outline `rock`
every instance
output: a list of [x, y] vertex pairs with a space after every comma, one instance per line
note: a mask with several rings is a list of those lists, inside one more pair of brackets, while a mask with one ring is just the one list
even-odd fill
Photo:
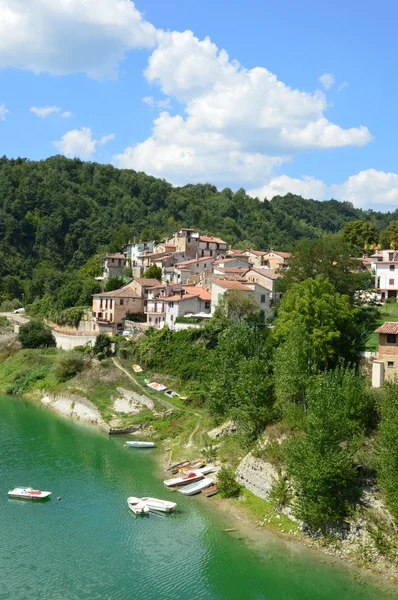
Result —
[[276, 468], [269, 463], [254, 457], [249, 453], [241, 462], [238, 467], [236, 473], [236, 480], [257, 496], [266, 500], [269, 500], [269, 493], [273, 484], [273, 481], [278, 475]]
[[230, 435], [236, 432], [236, 425], [233, 421], [229, 421], [224, 423], [220, 426], [208, 432], [208, 436], [212, 439], [217, 439], [225, 436]]
[[121, 387], [118, 387], [117, 390], [119, 396], [113, 399], [113, 409], [117, 412], [128, 414], [133, 413], [137, 413], [141, 411], [143, 407], [153, 410], [155, 406], [153, 400], [147, 397]]

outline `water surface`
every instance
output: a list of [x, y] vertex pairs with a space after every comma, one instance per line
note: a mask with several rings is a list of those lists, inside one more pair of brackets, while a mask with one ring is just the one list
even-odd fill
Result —
[[[261, 545], [261, 551], [255, 551], [242, 541], [223, 531], [222, 519], [197, 498], [185, 498], [181, 494], [168, 492], [157, 475], [158, 469], [153, 451], [123, 448], [124, 438], [101, 434], [90, 427], [68, 421], [45, 408], [20, 399], [0, 396], [0, 599], [25, 600], [28, 596], [44, 600], [107, 600], [126, 599], [155, 600], [172, 599], [191, 600], [195, 599], [334, 600], [382, 600], [397, 596], [383, 591], [355, 571], [336, 566], [300, 547], [271, 538]], [[163, 516], [136, 517], [128, 510], [126, 500], [129, 495], [150, 495], [178, 501], [178, 512]], [[7, 491], [18, 485], [29, 485], [54, 492], [50, 502], [36, 503], [7, 499]]]

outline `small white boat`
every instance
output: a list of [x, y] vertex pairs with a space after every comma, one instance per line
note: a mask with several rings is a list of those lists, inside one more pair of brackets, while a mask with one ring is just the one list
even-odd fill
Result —
[[205, 475], [214, 472], [215, 468], [213, 465], [207, 465], [202, 468], [201, 468], [197, 471], [203, 475]]
[[127, 499], [127, 503], [130, 509], [131, 510], [136, 514], [147, 514], [149, 513], [149, 509], [146, 503], [141, 500], [141, 499], [134, 497], [130, 497]]
[[179, 492], [185, 495], [189, 496], [197, 494], [214, 483], [211, 479], [207, 478], [204, 478], [201, 480], [186, 486], [179, 490]]
[[35, 490], [31, 486], [27, 487], [17, 487], [7, 493], [10, 498], [27, 499], [35, 499], [37, 500], [46, 498], [50, 496], [51, 492], [47, 491]]
[[203, 473], [196, 471], [191, 471], [180, 477], [172, 478], [164, 481], [165, 487], [178, 487], [187, 485], [194, 482], [198, 481], [204, 477]]
[[150, 511], [167, 512], [165, 513], [172, 512], [177, 505], [175, 502], [171, 502], [155, 498], [145, 497], [140, 500], [145, 503], [148, 507]]
[[127, 440], [126, 445], [131, 447], [146, 448], [151, 448], [155, 446], [156, 445], [152, 442], [142, 441], [128, 441]]

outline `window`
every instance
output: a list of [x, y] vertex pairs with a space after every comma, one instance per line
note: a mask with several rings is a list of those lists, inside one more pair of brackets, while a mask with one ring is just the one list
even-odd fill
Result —
[[120, 299], [120, 306], [123, 306], [124, 304], [124, 300], [122, 299]]
[[108, 307], [108, 299], [106, 299], [105, 302], [105, 309], [109, 308]]
[[387, 344], [396, 344], [397, 335], [395, 334], [387, 334]]
[[112, 313], [110, 313], [110, 319], [108, 320], [112, 321], [113, 320], [112, 315]]
[[218, 295], [218, 303], [220, 303], [222, 299], [222, 295], [220, 292]]
[[266, 299], [266, 295], [264, 294], [262, 294], [261, 297], [261, 303], [265, 303]]
[[109, 308], [112, 309], [113, 300], [111, 298], [109, 301]]
[[104, 308], [103, 307], [103, 301], [104, 300], [100, 299], [100, 309]]
[[210, 309], [211, 304], [210, 301], [205, 301], [205, 309]]
[[389, 258], [388, 260], [390, 261], [394, 260], [394, 253], [392, 252], [388, 254]]
[[394, 362], [392, 361], [388, 361], [387, 365], [389, 369], [390, 368], [393, 368], [394, 366]]
[[121, 266], [121, 259], [118, 259], [118, 266]]
[[395, 271], [395, 264], [394, 266], [393, 264], [389, 266], [389, 270], [391, 271]]
[[389, 279], [389, 285], [394, 285], [394, 279]]

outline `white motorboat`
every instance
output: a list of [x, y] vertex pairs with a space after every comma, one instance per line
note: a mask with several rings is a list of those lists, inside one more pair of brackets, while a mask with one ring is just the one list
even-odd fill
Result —
[[7, 493], [10, 498], [27, 499], [34, 499], [38, 500], [42, 499], [47, 498], [52, 494], [48, 491], [43, 491], [34, 489], [30, 486], [26, 487], [17, 487]]
[[189, 496], [197, 494], [203, 490], [204, 489], [212, 485], [213, 483], [212, 479], [207, 478], [203, 478], [203, 479], [191, 484], [186, 486], [179, 490], [179, 492], [185, 495]]
[[180, 477], [172, 478], [164, 481], [165, 487], [177, 487], [184, 486], [197, 481], [204, 478], [203, 472], [198, 471], [191, 471]]
[[198, 472], [204, 475], [214, 472], [215, 468], [213, 465], [207, 465], [201, 468], [200, 468]]
[[146, 503], [141, 500], [141, 499], [134, 497], [129, 497], [127, 500], [128, 505], [130, 509], [131, 510], [136, 514], [147, 514], [149, 513], [149, 509]]
[[131, 447], [146, 448], [151, 448], [155, 446], [154, 442], [142, 441], [137, 441], [139, 440], [135, 441], [128, 441], [127, 440], [126, 445]]
[[171, 502], [155, 498], [145, 497], [140, 500], [146, 504], [150, 511], [166, 512], [167, 513], [173, 511], [177, 504], [175, 502]]

